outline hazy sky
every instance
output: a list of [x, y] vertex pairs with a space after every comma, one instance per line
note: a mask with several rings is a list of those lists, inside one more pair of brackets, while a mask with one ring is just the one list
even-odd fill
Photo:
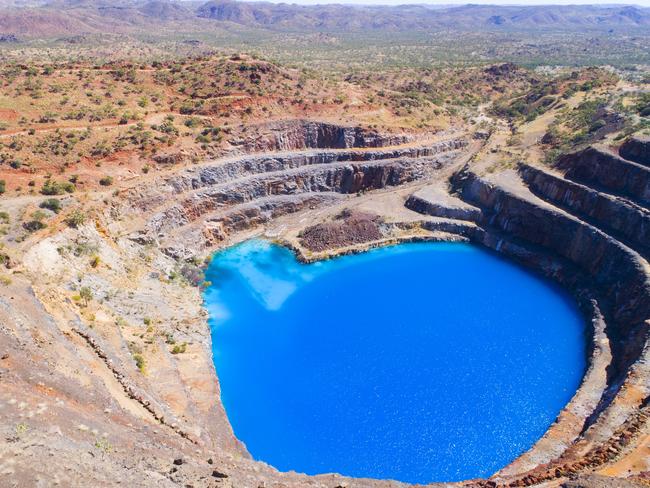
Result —
[[428, 4], [455, 5], [453, 4], [486, 4], [493, 5], [497, 4], [502, 5], [548, 5], [569, 4], [574, 5], [578, 4], [629, 5], [650, 6], [650, 0], [619, 1], [605, 0], [522, 0], [518, 1], [508, 0], [470, 0], [466, 1], [432, 0], [270, 0], [276, 3], [282, 2], [287, 3], [310, 4], [342, 3], [351, 4], [370, 4], [374, 5], [383, 4], [390, 5], [423, 3]]

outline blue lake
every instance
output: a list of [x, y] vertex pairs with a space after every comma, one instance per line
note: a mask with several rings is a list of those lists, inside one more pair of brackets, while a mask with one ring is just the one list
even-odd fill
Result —
[[293, 470], [310, 474], [334, 472], [357, 477], [389, 478], [409, 482], [452, 481], [490, 475], [527, 450], [541, 437], [578, 388], [586, 366], [585, 322], [569, 296], [556, 286], [490, 252], [468, 244], [450, 243], [405, 244], [309, 265], [299, 264], [288, 249], [255, 239], [216, 254], [205, 277], [212, 282], [204, 297], [210, 316], [214, 359], [221, 386], [222, 400], [236, 436], [244, 442], [253, 457], [284, 471]]

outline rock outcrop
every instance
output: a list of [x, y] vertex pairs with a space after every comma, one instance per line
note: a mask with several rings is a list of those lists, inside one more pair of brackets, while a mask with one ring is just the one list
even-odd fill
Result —
[[629, 161], [602, 148], [590, 147], [577, 153], [566, 155], [559, 160], [557, 165], [559, 169], [566, 170], [565, 177], [571, 180], [589, 185], [593, 185], [599, 189], [627, 198], [644, 206], [650, 205], [650, 169], [640, 164]]
[[619, 150], [620, 156], [626, 159], [645, 166], [650, 166], [650, 136], [636, 136], [627, 139], [621, 146]]
[[[170, 255], [187, 258], [196, 253], [212, 247], [227, 237], [232, 231], [255, 227], [277, 216], [333, 201], [340, 195], [351, 195], [426, 179], [443, 168], [453, 163], [467, 143], [462, 139], [453, 139], [429, 145], [375, 150], [332, 150], [308, 151], [241, 157], [206, 163], [178, 173], [153, 187], [136, 189], [129, 194], [129, 206], [149, 214], [145, 237], [139, 233], [135, 238], [158, 242]], [[172, 194], [174, 203], [167, 203]]]
[[650, 254], [650, 211], [623, 198], [597, 191], [587, 186], [576, 183], [529, 165], [521, 164], [519, 172], [533, 193], [557, 206], [568, 210], [586, 221], [603, 228], [623, 242], [628, 242], [646, 256]]
[[267, 123], [247, 127], [246, 135], [228, 141], [231, 145], [247, 153], [263, 151], [282, 151], [324, 148], [342, 149], [357, 148], [375, 148], [403, 144], [412, 140], [412, 136], [384, 134], [358, 126], [343, 126], [318, 121], [300, 120]]

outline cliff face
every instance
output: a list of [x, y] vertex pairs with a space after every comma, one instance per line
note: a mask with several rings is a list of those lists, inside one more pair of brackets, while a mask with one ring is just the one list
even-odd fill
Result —
[[186, 258], [213, 246], [235, 230], [254, 227], [280, 215], [331, 202], [341, 196], [385, 188], [425, 179], [454, 162], [467, 143], [462, 139], [453, 139], [429, 145], [380, 150], [337, 150], [299, 151], [274, 155], [240, 157], [206, 164], [178, 173], [155, 186], [133, 190], [128, 197], [129, 207], [149, 214], [144, 237], [140, 233], [138, 238], [157, 242], [173, 256]]
[[578, 184], [525, 164], [520, 166], [520, 174], [533, 193], [561, 208], [566, 208], [587, 221], [603, 227], [609, 233], [617, 237], [624, 242], [629, 241], [632, 246], [647, 256], [650, 252], [650, 211], [627, 200], [596, 191], [584, 185]]
[[650, 136], [638, 136], [629, 138], [622, 144], [619, 150], [619, 153], [622, 158], [632, 161], [645, 166], [650, 166]]
[[642, 165], [624, 159], [614, 154], [600, 148], [590, 147], [580, 152], [564, 156], [558, 162], [558, 168], [566, 171], [565, 175], [568, 179], [595, 186], [631, 199], [643, 205], [650, 205], [650, 169]]
[[612, 313], [617, 323], [626, 331], [647, 319], [650, 308], [650, 280], [639, 254], [592, 226], [548, 205], [537, 204], [526, 196], [470, 174], [464, 182], [461, 193], [463, 198], [485, 210], [481, 224], [487, 224], [516, 237], [542, 247], [552, 253], [558, 255], [579, 266], [597, 283], [612, 306]]
[[322, 148], [329, 148], [338, 149], [380, 147], [403, 144], [413, 139], [407, 135], [398, 135], [382, 134], [372, 130], [356, 126], [343, 126], [322, 122], [302, 120], [269, 123], [249, 127], [246, 136], [229, 141], [234, 147], [247, 152], [270, 151], [283, 151]]
[[463, 139], [450, 139], [450, 140], [426, 146], [419, 146], [367, 151], [330, 151], [326, 150], [298, 152], [272, 155], [246, 156], [212, 164], [208, 163], [196, 169], [187, 170], [167, 180], [166, 184], [170, 186], [176, 192], [181, 192], [227, 182], [235, 179], [258, 174], [275, 172], [309, 166], [322, 165], [338, 162], [357, 162], [396, 159], [401, 158], [419, 158], [430, 157], [447, 152], [464, 148], [468, 143]]

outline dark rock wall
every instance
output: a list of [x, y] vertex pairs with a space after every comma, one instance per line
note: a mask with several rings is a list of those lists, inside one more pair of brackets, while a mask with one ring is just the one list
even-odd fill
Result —
[[320, 151], [311, 153], [277, 155], [269, 156], [248, 156], [214, 164], [206, 165], [198, 169], [192, 169], [171, 178], [167, 182], [175, 192], [186, 191], [212, 185], [224, 183], [231, 180], [251, 175], [292, 169], [300, 167], [350, 161], [367, 161], [399, 158], [404, 157], [416, 158], [433, 156], [448, 151], [463, 148], [468, 144], [464, 139], [454, 139], [427, 146], [403, 148], [390, 150], [358, 151]]
[[314, 192], [328, 192], [348, 194], [394, 186], [425, 178], [454, 159], [454, 153], [448, 153], [434, 158], [403, 158], [353, 163], [346, 162], [298, 167], [280, 172], [265, 174], [258, 174], [201, 190], [190, 195], [177, 204], [154, 216], [150, 221], [149, 229], [157, 233], [163, 230], [178, 227], [194, 220], [207, 213], [231, 206], [249, 202], [262, 198], [279, 195], [296, 195]]
[[619, 150], [620, 156], [628, 160], [633, 161], [639, 164], [650, 167], [650, 137], [639, 137], [628, 138], [621, 146]]
[[520, 165], [520, 174], [534, 193], [541, 198], [570, 211], [588, 220], [597, 222], [598, 226], [627, 241], [646, 255], [650, 255], [650, 211], [612, 196], [595, 191], [587, 187], [564, 179], [527, 165]]
[[381, 134], [375, 131], [357, 126], [343, 126], [322, 122], [299, 120], [277, 122], [250, 127], [246, 137], [229, 141], [233, 146], [241, 148], [247, 152], [262, 151], [276, 151], [295, 150], [315, 148], [331, 148], [335, 149], [373, 147], [381, 147], [400, 144], [411, 141], [411, 136], [403, 135]]
[[565, 175], [568, 179], [596, 186], [610, 192], [616, 193], [632, 199], [644, 205], [650, 204], [650, 169], [643, 166], [623, 159], [613, 154], [598, 148], [590, 147], [579, 152], [563, 156], [558, 162], [558, 167], [567, 170]]
[[472, 207], [454, 207], [434, 202], [417, 196], [414, 194], [409, 196], [405, 204], [406, 208], [422, 214], [451, 219], [470, 220], [476, 220], [480, 218], [480, 210]]

